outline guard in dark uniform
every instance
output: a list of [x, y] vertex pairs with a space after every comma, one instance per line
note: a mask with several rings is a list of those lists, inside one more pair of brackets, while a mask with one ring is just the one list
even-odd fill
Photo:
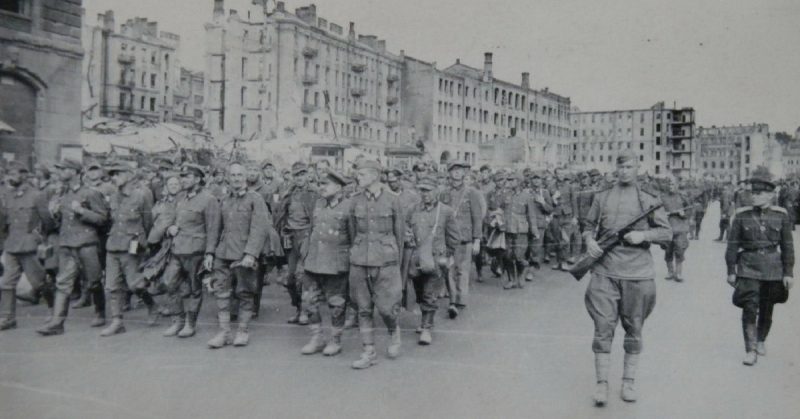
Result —
[[793, 283], [794, 256], [792, 230], [789, 218], [784, 208], [771, 205], [774, 198], [775, 184], [770, 181], [767, 173], [754, 175], [748, 182], [751, 186], [752, 206], [744, 206], [737, 210], [730, 229], [725, 257], [728, 273], [727, 282], [734, 287], [733, 304], [742, 309], [742, 324], [746, 354], [742, 363], [749, 366], [756, 364], [758, 355], [766, 355], [765, 341], [770, 330], [774, 304], [783, 303], [788, 299], [788, 292]]
[[720, 232], [719, 237], [714, 240], [717, 241], [721, 241], [724, 239], [725, 235], [729, 228], [730, 224], [730, 219], [734, 212], [734, 198], [733, 185], [727, 184], [722, 187], [719, 198], [720, 206], [720, 217], [719, 228]]

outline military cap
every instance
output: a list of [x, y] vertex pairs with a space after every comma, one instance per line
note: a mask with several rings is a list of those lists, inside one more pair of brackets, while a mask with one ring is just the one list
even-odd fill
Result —
[[29, 171], [28, 167], [24, 164], [18, 161], [14, 160], [14, 161], [9, 162], [6, 169], [10, 171], [11, 170], [15, 170], [21, 172], [29, 173]]
[[469, 169], [470, 165], [464, 162], [455, 161], [448, 163], [448, 169], [446, 170], [450, 171], [456, 168], [464, 168]]
[[520, 181], [524, 178], [523, 177], [520, 173], [513, 171], [511, 171], [506, 174], [506, 180], [516, 180]]
[[772, 181], [772, 177], [771, 173], [767, 170], [762, 170], [761, 168], [757, 168], [753, 173], [752, 177], [745, 181], [750, 184], [752, 192], [756, 193], [761, 192], [773, 192], [776, 188], [776, 184]]
[[418, 162], [413, 165], [412, 170], [417, 172], [422, 171], [424, 171], [423, 172], [427, 170], [427, 165], [423, 162]]
[[116, 163], [106, 168], [106, 172], [110, 175], [113, 175], [114, 173], [121, 172], [129, 172], [133, 171], [133, 168], [129, 165], [122, 163]]
[[196, 176], [200, 178], [204, 178], [206, 173], [204, 167], [193, 163], [185, 163], [181, 168], [181, 173], [192, 173]]
[[404, 176], [404, 174], [402, 170], [396, 168], [394, 169], [387, 170], [387, 174], [392, 174], [397, 177], [400, 178]]
[[301, 173], [309, 171], [308, 170], [308, 168], [306, 164], [300, 161], [298, 161], [293, 164], [291, 168], [291, 172], [293, 175], [297, 175]]
[[380, 172], [382, 168], [380, 164], [377, 160], [369, 159], [361, 159], [357, 164], [356, 169], [374, 169]]
[[485, 165], [480, 166], [479, 171], [481, 171], [481, 172], [485, 170], [487, 171], [491, 171], [491, 167], [487, 164], [483, 164]]
[[82, 163], [76, 160], [67, 158], [55, 164], [55, 167], [62, 169], [71, 169], [80, 172], [83, 167]]
[[349, 183], [349, 182], [347, 178], [341, 174], [333, 170], [328, 169], [325, 173], [326, 177], [333, 181], [333, 182], [343, 186]]
[[505, 180], [505, 174], [503, 171], [499, 171], [494, 174], [493, 179], [496, 183], [497, 182]]
[[531, 179], [541, 179], [542, 177], [540, 173], [535, 171], [531, 171], [530, 176]]
[[592, 177], [596, 177], [601, 176], [601, 174], [599, 170], [595, 168], [596, 169], [591, 169], [588, 173], [588, 175]]
[[634, 151], [626, 149], [626, 150], [621, 151], [618, 155], [616, 159], [616, 164], [620, 164], [625, 163], [631, 161], [637, 161], [638, 163], [638, 157]]
[[422, 190], [433, 190], [438, 187], [438, 183], [437, 179], [431, 176], [424, 176], [420, 178], [417, 184], [417, 187]]
[[266, 169], [268, 167], [273, 167], [274, 169], [274, 164], [268, 159], [267, 159], [262, 162], [261, 167], [262, 170]]

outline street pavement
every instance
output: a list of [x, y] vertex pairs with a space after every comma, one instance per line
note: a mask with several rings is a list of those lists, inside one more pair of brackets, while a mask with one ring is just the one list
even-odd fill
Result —
[[64, 335], [43, 339], [34, 332], [46, 315], [44, 307], [19, 304], [19, 329], [0, 333], [0, 418], [455, 418], [800, 418], [800, 302], [796, 296], [776, 307], [772, 332], [767, 344], [768, 354], [753, 367], [742, 366], [743, 348], [739, 311], [730, 302], [732, 290], [725, 281], [724, 244], [712, 241], [718, 232], [718, 203], [711, 203], [699, 241], [691, 241], [684, 273], [685, 283], [666, 281], [662, 250], [653, 247], [658, 271], [656, 308], [644, 327], [644, 349], [637, 381], [640, 401], [628, 404], [619, 399], [622, 369], [622, 328], [618, 328], [612, 358], [610, 404], [604, 408], [593, 408], [594, 370], [591, 346], [593, 328], [582, 301], [588, 278], [578, 282], [565, 273], [543, 269], [523, 290], [503, 291], [498, 280], [487, 272], [484, 283], [473, 283], [470, 306], [455, 320], [447, 319], [445, 309], [438, 312], [433, 345], [426, 347], [416, 345], [417, 316], [410, 312], [403, 313], [403, 355], [397, 360], [386, 359], [386, 331], [378, 331], [379, 364], [365, 371], [351, 370], [350, 363], [359, 356], [360, 343], [357, 330], [346, 331], [343, 353], [338, 357], [304, 356], [298, 351], [308, 338], [306, 329], [284, 323], [291, 311], [285, 291], [274, 284], [265, 290], [261, 316], [252, 327], [250, 346], [209, 351], [205, 343], [216, 331], [212, 303], [205, 302], [198, 335], [192, 339], [161, 338], [166, 319], [156, 328], [145, 327], [143, 309], [126, 315], [127, 334], [102, 339], [89, 325], [91, 309], [71, 310]]

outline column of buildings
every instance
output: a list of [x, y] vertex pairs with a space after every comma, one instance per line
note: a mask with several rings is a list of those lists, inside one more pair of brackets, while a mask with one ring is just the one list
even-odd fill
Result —
[[266, 140], [291, 138], [311, 147], [312, 158], [327, 158], [340, 163], [344, 157], [344, 149], [350, 147], [367, 154], [384, 156], [387, 146], [401, 142], [400, 124], [403, 108], [400, 97], [403, 58], [387, 51], [385, 42], [372, 35], [356, 35], [354, 23], [345, 32], [343, 27], [318, 16], [314, 5], [299, 8], [293, 13], [287, 11], [282, 1], [269, 13], [240, 13], [234, 10], [225, 12], [223, 0], [215, 0], [214, 21], [206, 25], [207, 43], [207, 88], [206, 119], [208, 128], [214, 137]]
[[80, 79], [83, 51], [81, 47], [82, 0], [2, 0], [0, 4], [0, 123], [0, 150], [3, 159], [21, 161], [30, 165], [35, 158], [41, 161], [52, 161], [65, 156], [80, 155], [80, 108], [75, 105], [81, 101]]
[[202, 113], [204, 92], [203, 73], [190, 71], [181, 67], [179, 59], [180, 37], [173, 33], [159, 30], [158, 23], [141, 17], [129, 19], [117, 30], [113, 10], [98, 15], [96, 25], [86, 24], [83, 29], [83, 44], [86, 54], [83, 64], [83, 95], [82, 106], [85, 119], [89, 120], [99, 116], [124, 119], [139, 118], [156, 122], [174, 122], [191, 127], [202, 128]]
[[572, 123], [572, 135], [570, 147], [570, 166], [580, 170], [597, 169], [603, 172], [614, 171], [616, 157], [620, 151], [630, 149], [637, 153], [644, 171], [651, 175], [671, 175], [687, 177], [692, 175], [695, 131], [695, 111], [691, 108], [667, 108], [662, 101], [647, 109], [620, 110], [587, 112], [573, 111], [571, 115]]
[[492, 74], [492, 55], [487, 53], [483, 71], [458, 62], [442, 71], [434, 65], [408, 56], [389, 52], [384, 41], [373, 35], [356, 34], [355, 25], [350, 22], [348, 30], [319, 16], [314, 5], [298, 8], [291, 14], [280, 0], [270, 12], [225, 10], [223, 0], [214, 0], [214, 20], [206, 25], [207, 63], [206, 125], [214, 137], [268, 140], [289, 138], [310, 145], [312, 158], [329, 157], [342, 161], [346, 149], [391, 160], [392, 155], [419, 155], [422, 148], [431, 160], [442, 161], [457, 160], [477, 164], [481, 159], [506, 163], [536, 162], [553, 166], [559, 157], [566, 161], [568, 148], [570, 99], [546, 90], [532, 90], [528, 73], [516, 84], [495, 79]]
[[702, 127], [698, 129], [697, 145], [698, 149], [696, 162], [698, 174], [725, 181], [737, 181], [748, 178], [754, 169], [760, 166], [769, 168], [774, 177], [782, 177], [784, 173], [781, 145], [770, 132], [768, 124], [760, 123], [755, 123], [750, 125]]

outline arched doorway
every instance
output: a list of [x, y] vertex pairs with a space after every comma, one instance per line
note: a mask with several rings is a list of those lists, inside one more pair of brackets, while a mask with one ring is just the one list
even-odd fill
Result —
[[30, 164], [34, 151], [36, 116], [36, 89], [22, 79], [10, 73], [0, 72], [0, 97], [10, 100], [0, 100], [0, 119], [13, 128], [15, 132], [0, 132], [0, 153], [9, 160], [11, 159]]
[[440, 164], [446, 164], [451, 159], [451, 155], [449, 151], [445, 151], [441, 153], [440, 160]]

